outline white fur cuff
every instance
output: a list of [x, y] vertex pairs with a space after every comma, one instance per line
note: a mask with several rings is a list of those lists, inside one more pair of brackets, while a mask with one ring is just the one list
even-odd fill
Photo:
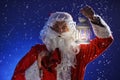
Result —
[[97, 37], [102, 38], [107, 38], [111, 36], [111, 32], [109, 27], [103, 19], [99, 16], [96, 16], [100, 18], [100, 23], [105, 26], [103, 28], [102, 26], [91, 23], [93, 28], [94, 33]]
[[39, 76], [39, 71], [37, 63], [37, 61], [35, 61], [25, 72], [25, 76], [26, 80], [41, 80], [41, 78]]

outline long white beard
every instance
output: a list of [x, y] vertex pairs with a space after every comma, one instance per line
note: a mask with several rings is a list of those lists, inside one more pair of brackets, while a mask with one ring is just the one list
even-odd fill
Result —
[[67, 32], [60, 35], [50, 29], [48, 35], [46, 35], [46, 37], [43, 42], [45, 43], [48, 50], [50, 51], [54, 51], [56, 49], [54, 48], [59, 48], [59, 49], [61, 53], [61, 63], [56, 67], [57, 73], [57, 80], [71, 80], [71, 67], [75, 67], [74, 66], [76, 62], [76, 54], [79, 53], [80, 48], [79, 47], [75, 42], [76, 38], [75, 40], [75, 36], [74, 33], [70, 32]]

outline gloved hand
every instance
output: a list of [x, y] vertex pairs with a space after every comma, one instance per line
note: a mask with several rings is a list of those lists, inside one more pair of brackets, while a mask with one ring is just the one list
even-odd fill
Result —
[[95, 12], [92, 7], [88, 6], [86, 6], [79, 11], [87, 18], [94, 24], [101, 26], [99, 27], [103, 27], [105, 26], [101, 23], [100, 18], [99, 16], [95, 15]]
[[89, 7], [91, 6], [86, 6], [84, 7], [79, 11], [84, 15], [84, 16], [91, 20], [94, 20], [95, 16], [94, 18], [95, 13], [93, 9], [94, 8]]

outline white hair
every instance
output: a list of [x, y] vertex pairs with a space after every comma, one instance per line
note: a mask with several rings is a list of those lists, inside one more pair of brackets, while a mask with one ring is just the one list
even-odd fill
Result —
[[[75, 41], [76, 41], [76, 35], [78, 32], [75, 27], [76, 26], [74, 21], [73, 20], [72, 16], [68, 13], [64, 12], [58, 12], [51, 14], [51, 15], [48, 20], [47, 22], [43, 28], [44, 29], [40, 32], [40, 36], [43, 42], [46, 46], [49, 51], [53, 51], [56, 49], [54, 48], [59, 48], [59, 49], [61, 52], [61, 63], [57, 66], [56, 70], [57, 68], [57, 74], [58, 78], [61, 78], [63, 80], [67, 80], [71, 74], [70, 71], [70, 67], [73, 66], [74, 68], [75, 63], [76, 53], [80, 52], [79, 51], [78, 45], [77, 45]], [[65, 33], [60, 34], [51, 29], [50, 27], [52, 27], [56, 21], [65, 21], [69, 29], [69, 31], [67, 32], [63, 32]], [[60, 76], [61, 73], [66, 75], [66, 78], [65, 76], [63, 77]], [[63, 70], [65, 69], [68, 71]], [[74, 51], [77, 50], [77, 52]]]
[[[43, 43], [45, 43], [44, 40], [45, 37], [47, 37], [45, 36], [49, 34], [50, 27], [52, 27], [55, 23], [57, 21], [65, 21], [67, 23], [68, 27], [71, 32], [75, 32], [76, 30], [75, 25], [76, 27], [76, 22], [74, 22], [72, 17], [69, 13], [65, 12], [54, 12], [56, 13], [52, 13], [47, 22], [43, 28], [40, 32], [40, 38], [42, 39]], [[54, 34], [56, 34], [55, 32]], [[52, 37], [52, 36], [51, 35], [51, 37]]]

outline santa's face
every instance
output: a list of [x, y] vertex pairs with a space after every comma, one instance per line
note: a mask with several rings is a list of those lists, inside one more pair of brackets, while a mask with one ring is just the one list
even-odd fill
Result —
[[60, 34], [65, 33], [63, 32], [68, 32], [69, 30], [69, 29], [65, 21], [56, 21], [52, 27], [51, 28], [51, 29]]
[[[63, 52], [68, 53], [70, 53], [65, 51], [69, 51], [73, 53], [76, 52], [74, 53], [78, 52], [76, 50], [77, 44], [75, 42], [75, 36], [71, 30], [70, 29], [68, 24], [64, 21], [57, 21], [53, 24], [54, 25], [50, 27], [51, 29], [50, 30], [48, 29], [47, 33], [48, 33], [46, 36], [44, 41], [49, 51], [50, 50], [55, 50], [53, 49], [58, 48]], [[74, 51], [71, 51], [72, 50]]]
[[[49, 51], [53, 51], [57, 48], [59, 48], [62, 52], [66, 53], [70, 53], [65, 51], [69, 51], [73, 53], [73, 51], [74, 51], [76, 54], [76, 51], [74, 49], [78, 46], [75, 42], [76, 41], [76, 37], [77, 29], [76, 31], [75, 26], [74, 24], [73, 26], [74, 22], [66, 21], [62, 20], [60, 21], [55, 21], [51, 24], [53, 25], [46, 26], [48, 25], [45, 26], [49, 28], [45, 28], [43, 29], [44, 33], [42, 36], [44, 38], [42, 38], [44, 43]], [[73, 50], [72, 52], [71, 50]]]

